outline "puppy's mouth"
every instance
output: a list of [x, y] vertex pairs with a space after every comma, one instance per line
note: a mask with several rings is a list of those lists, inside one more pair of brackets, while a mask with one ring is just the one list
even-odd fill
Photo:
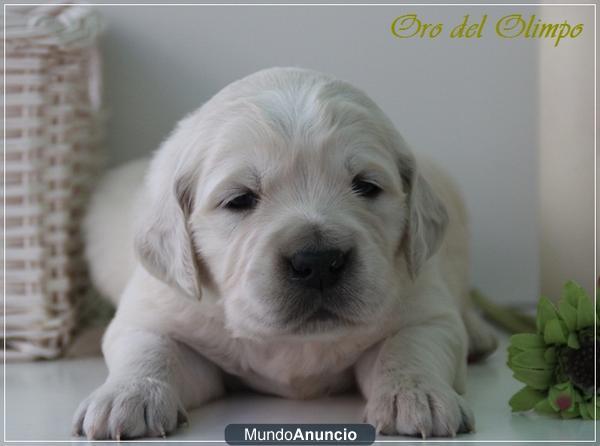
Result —
[[322, 305], [320, 305], [312, 311], [294, 319], [294, 322], [292, 332], [299, 334], [320, 333], [333, 330], [340, 329], [345, 327], [357, 325], [357, 322], [350, 319], [340, 313], [330, 309]]

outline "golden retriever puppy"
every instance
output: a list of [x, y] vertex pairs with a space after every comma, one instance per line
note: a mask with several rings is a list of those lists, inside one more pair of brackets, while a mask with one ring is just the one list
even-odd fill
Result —
[[82, 402], [74, 417], [75, 431], [92, 439], [162, 436], [174, 430], [188, 410], [224, 394], [229, 376], [258, 391], [294, 398], [311, 398], [342, 391], [356, 384], [366, 399], [365, 419], [382, 433], [427, 436], [450, 436], [473, 429], [473, 415], [463, 397], [468, 354], [492, 351], [496, 340], [465, 303], [469, 288], [467, 228], [464, 208], [454, 185], [441, 170], [414, 156], [385, 114], [364, 93], [345, 82], [309, 70], [274, 67], [232, 83], [181, 122], [156, 153], [151, 162], [139, 161], [111, 171], [93, 198], [86, 224], [88, 258], [96, 285], [119, 306], [102, 343], [109, 370], [107, 381]]

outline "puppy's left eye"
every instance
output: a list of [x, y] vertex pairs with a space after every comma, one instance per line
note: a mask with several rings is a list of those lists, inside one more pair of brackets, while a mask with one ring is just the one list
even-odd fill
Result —
[[355, 177], [352, 184], [352, 188], [353, 192], [364, 197], [369, 198], [375, 198], [382, 190], [379, 186], [360, 177]]
[[237, 196], [225, 203], [224, 207], [229, 210], [234, 211], [246, 211], [255, 208], [258, 203], [258, 196], [254, 193], [249, 191], [245, 193]]

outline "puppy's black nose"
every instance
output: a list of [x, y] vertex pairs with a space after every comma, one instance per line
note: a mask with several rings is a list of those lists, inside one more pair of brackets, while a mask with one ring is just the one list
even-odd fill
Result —
[[333, 286], [340, 278], [348, 263], [349, 253], [339, 250], [332, 249], [332, 250], [311, 251], [305, 250], [296, 252], [289, 259], [291, 279], [308, 288], [319, 289], [324, 289]]

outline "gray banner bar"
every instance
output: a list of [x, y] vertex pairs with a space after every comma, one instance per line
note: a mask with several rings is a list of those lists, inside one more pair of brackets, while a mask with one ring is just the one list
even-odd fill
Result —
[[347, 445], [371, 445], [375, 440], [375, 428], [369, 424], [228, 424], [225, 430], [225, 441], [231, 445]]

